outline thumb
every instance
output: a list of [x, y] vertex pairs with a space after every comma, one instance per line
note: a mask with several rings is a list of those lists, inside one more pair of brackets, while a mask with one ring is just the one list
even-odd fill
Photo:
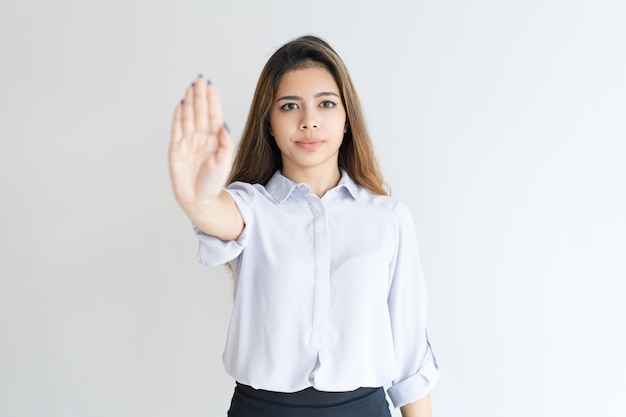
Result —
[[219, 163], [229, 162], [232, 156], [234, 144], [230, 135], [230, 130], [225, 122], [220, 129], [217, 136], [218, 141], [218, 145], [216, 153], [216, 158]]

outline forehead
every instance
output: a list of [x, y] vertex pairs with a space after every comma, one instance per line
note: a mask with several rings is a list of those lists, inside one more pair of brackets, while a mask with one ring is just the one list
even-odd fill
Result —
[[339, 89], [330, 71], [324, 67], [316, 65], [289, 71], [282, 75], [278, 84], [277, 95], [284, 93], [297, 94], [316, 93], [322, 91], [334, 92], [339, 94]]

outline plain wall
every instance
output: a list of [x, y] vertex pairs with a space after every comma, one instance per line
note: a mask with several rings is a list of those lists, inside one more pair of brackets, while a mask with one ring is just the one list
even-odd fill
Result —
[[189, 223], [174, 202], [168, 177], [167, 152], [172, 112], [187, 86], [199, 72], [217, 84], [223, 98], [226, 117], [235, 137], [240, 136], [259, 71], [274, 49], [297, 35], [312, 33], [326, 38], [344, 58], [357, 86], [387, 181], [413, 212], [429, 291], [429, 331], [443, 375], [432, 393], [435, 416], [625, 416], [626, 308], [623, 303], [626, 249], [626, 1], [598, 0], [340, 2], [246, 1], [5, 1], [0, 4], [0, 413], [1, 417], [225, 416], [234, 384], [222, 369], [221, 357], [231, 305], [232, 285], [224, 269], [196, 265], [196, 242]]

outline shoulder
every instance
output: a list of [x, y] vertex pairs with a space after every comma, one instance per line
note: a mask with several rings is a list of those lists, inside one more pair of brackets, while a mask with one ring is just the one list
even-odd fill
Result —
[[344, 188], [353, 198], [356, 202], [362, 205], [366, 205], [378, 207], [383, 209], [396, 210], [396, 209], [400, 203], [396, 198], [386, 194], [379, 194], [361, 185], [354, 180], [346, 170], [342, 169], [342, 176], [337, 188]]
[[264, 185], [260, 184], [252, 184], [245, 182], [238, 181], [230, 184], [225, 189], [237, 200], [243, 201], [250, 204], [251, 203], [260, 196], [267, 196], [268, 193]]
[[361, 203], [366, 205], [370, 205], [388, 209], [394, 211], [398, 210], [398, 208], [405, 205], [401, 201], [394, 197], [389, 195], [383, 195], [375, 193], [370, 190], [355, 184], [354, 191], [354, 195], [357, 201]]
[[361, 204], [375, 207], [388, 214], [392, 218], [396, 224], [401, 225], [412, 224], [413, 222], [411, 210], [407, 205], [397, 198], [389, 195], [381, 195], [359, 186], [356, 187], [357, 193], [356, 192], [357, 199]]

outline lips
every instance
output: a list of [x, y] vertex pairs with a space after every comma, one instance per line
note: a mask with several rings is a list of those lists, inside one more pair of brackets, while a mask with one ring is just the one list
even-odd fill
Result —
[[295, 141], [296, 145], [306, 150], [311, 151], [315, 150], [321, 147], [324, 143], [324, 141], [320, 139], [303, 139], [305, 140]]

